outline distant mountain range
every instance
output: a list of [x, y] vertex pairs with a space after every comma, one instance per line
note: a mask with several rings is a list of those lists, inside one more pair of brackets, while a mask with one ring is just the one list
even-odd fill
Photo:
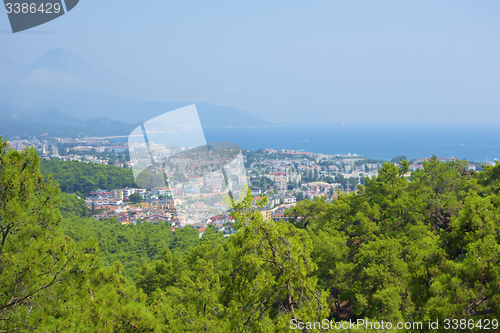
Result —
[[[141, 123], [166, 112], [191, 104], [196, 104], [201, 122], [204, 127], [232, 127], [255, 126], [269, 126], [276, 125], [259, 118], [245, 111], [229, 106], [216, 106], [206, 102], [193, 103], [189, 102], [181, 103], [154, 101], [145, 101], [140, 99], [124, 97], [110, 92], [114, 88], [103, 86], [103, 80], [90, 64], [71, 53], [61, 49], [56, 49], [48, 52], [29, 66], [23, 66], [6, 63], [0, 63], [0, 120], [14, 122], [18, 125], [24, 124], [24, 128], [31, 129], [36, 123], [54, 126], [64, 126], [88, 128], [90, 119], [106, 117], [110, 119], [107, 124], [109, 129], [124, 130], [133, 124]], [[0, 127], [0, 135], [5, 132]]]
[[84, 121], [80, 119], [63, 113], [57, 110], [51, 109], [42, 112], [31, 116], [23, 116], [19, 118], [25, 122], [34, 123], [49, 124], [63, 126], [71, 126], [76, 127], [84, 125]]
[[32, 116], [25, 115], [19, 116], [15, 113], [0, 120], [0, 136], [9, 139], [14, 137], [37, 136], [45, 135], [56, 137], [101, 136], [127, 135], [139, 124], [128, 124], [106, 117], [93, 118], [85, 121], [75, 117], [67, 115], [56, 110], [50, 109]]
[[98, 79], [98, 74], [91, 65], [73, 54], [62, 49], [58, 48], [49, 51], [40, 57], [30, 66], [27, 67], [32, 71], [39, 70], [47, 70], [60, 73], [65, 73], [84, 80], [94, 79]]

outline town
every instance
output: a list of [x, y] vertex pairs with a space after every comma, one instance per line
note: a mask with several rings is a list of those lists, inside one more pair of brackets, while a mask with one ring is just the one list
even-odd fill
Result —
[[[264, 217], [275, 221], [286, 219], [285, 210], [302, 200], [324, 197], [329, 203], [341, 193], [360, 193], [366, 177], [375, 177], [385, 161], [373, 160], [357, 154], [340, 155], [313, 153], [304, 151], [283, 149], [279, 150], [263, 149], [256, 151], [221, 149], [218, 154], [210, 153], [204, 148], [152, 146], [149, 151], [153, 159], [162, 162], [159, 174], [157, 168], [151, 169], [154, 164], [144, 158], [146, 147], [130, 149], [126, 146], [104, 139], [45, 138], [41, 140], [33, 138], [26, 140], [12, 140], [8, 143], [13, 149], [22, 150], [28, 146], [34, 147], [43, 159], [73, 160], [88, 163], [106, 164], [131, 170], [138, 174], [136, 181], [138, 188], [98, 189], [91, 191], [89, 197], [84, 198], [94, 220], [116, 218], [118, 223], [127, 224], [142, 220], [157, 224], [161, 221], [172, 224], [173, 230], [189, 225], [198, 230], [201, 237], [209, 225], [228, 236], [236, 231], [232, 226], [234, 219], [230, 214], [233, 204], [251, 192], [254, 202], [258, 202], [264, 196], [268, 196], [268, 205], [259, 208]], [[411, 160], [410, 171], [417, 170], [427, 158]], [[399, 156], [390, 162], [397, 164], [407, 157]], [[470, 164], [467, 169], [476, 170], [476, 164]], [[444, 162], [455, 158], [439, 158]], [[154, 177], [164, 173], [165, 177]]]

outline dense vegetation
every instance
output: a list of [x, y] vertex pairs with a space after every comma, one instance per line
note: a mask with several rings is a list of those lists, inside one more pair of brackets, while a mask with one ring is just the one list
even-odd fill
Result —
[[93, 218], [83, 218], [73, 215], [62, 219], [61, 229], [64, 234], [69, 236], [78, 243], [83, 243], [91, 238], [97, 240], [99, 248], [99, 256], [105, 266], [110, 266], [119, 261], [124, 267], [124, 275], [129, 278], [134, 278], [141, 264], [149, 263], [160, 259], [167, 248], [176, 253], [184, 252], [197, 245], [199, 241], [199, 234], [197, 230], [190, 227], [183, 228], [173, 234], [171, 226], [165, 223], [161, 223], [156, 226], [152, 223], [139, 221], [134, 225], [122, 225], [116, 221], [115, 217], [96, 222]]
[[[134, 226], [122, 226], [113, 220], [97, 221], [84, 217], [87, 213], [77, 201], [63, 195], [61, 203], [59, 190], [51, 179], [40, 175], [38, 156], [31, 150], [21, 153], [9, 150], [2, 141], [0, 149], [0, 225], [3, 239], [0, 251], [0, 326], [1, 330], [135, 332], [278, 332], [290, 330], [290, 321], [303, 322], [355, 320], [360, 318], [398, 322], [441, 320], [439, 329], [433, 330], [424, 325], [422, 331], [450, 332], [442, 324], [444, 319], [500, 319], [500, 163], [477, 173], [467, 171], [463, 162], [440, 163], [436, 160], [424, 163], [424, 168], [407, 177], [408, 163], [385, 164], [377, 178], [369, 179], [358, 194], [341, 195], [331, 204], [323, 200], [303, 200], [289, 212], [290, 222], [265, 222], [258, 211], [251, 208], [252, 198], [248, 197], [234, 213], [238, 231], [227, 239], [210, 228], [200, 240], [192, 228], [179, 229], [172, 234], [168, 226], [140, 223]], [[123, 277], [123, 263], [132, 272], [133, 279]], [[482, 332], [481, 328], [473, 327], [461, 331]]]
[[41, 173], [46, 177], [52, 173], [56, 181], [57, 181], [62, 192], [67, 193], [74, 193], [82, 197], [87, 197], [91, 191], [99, 189], [107, 189], [109, 190], [128, 187], [137, 187], [135, 183], [133, 174], [131, 170], [109, 165], [104, 165], [92, 163], [83, 163], [75, 161], [63, 161], [55, 159], [41, 160], [40, 169]]

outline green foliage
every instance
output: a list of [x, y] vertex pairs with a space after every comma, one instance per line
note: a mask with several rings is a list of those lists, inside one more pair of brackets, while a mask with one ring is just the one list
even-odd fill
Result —
[[403, 161], [400, 167], [390, 164], [385, 164], [376, 178], [368, 179], [359, 194], [341, 195], [331, 205], [322, 200], [300, 202], [287, 213], [291, 218], [290, 222], [308, 231], [314, 242], [313, 258], [319, 268], [320, 286], [329, 291], [332, 317], [338, 320], [364, 318], [395, 321], [423, 321], [447, 318], [484, 319], [497, 317], [500, 310], [499, 298], [499, 247], [500, 221], [498, 212], [500, 199], [495, 192], [497, 166], [486, 168], [484, 172], [475, 174], [467, 171], [464, 161], [441, 163], [434, 158], [423, 164], [424, 168], [412, 173], [410, 179], [406, 178], [408, 163]]
[[220, 234], [210, 233], [208, 237], [204, 236], [200, 245], [190, 250], [187, 256], [174, 255], [167, 249], [162, 261], [157, 262], [148, 268], [143, 268], [142, 274], [143, 278], [139, 280], [138, 285], [151, 296], [152, 305], [158, 318], [168, 327], [168, 331], [177, 332], [195, 332], [204, 331], [217, 332], [224, 331], [228, 325], [227, 311], [220, 300], [221, 282], [221, 276], [226, 270], [229, 252], [223, 247], [223, 238]]
[[187, 226], [183, 228], [179, 228], [175, 231], [171, 247], [171, 250], [175, 252], [185, 252], [189, 249], [194, 247], [198, 244], [199, 240], [199, 232], [195, 229], [190, 226]]
[[86, 242], [79, 247], [69, 238], [63, 235], [58, 228], [61, 218], [58, 207], [60, 203], [59, 190], [50, 177], [46, 181], [39, 171], [39, 157], [33, 149], [28, 149], [21, 153], [8, 149], [5, 141], [0, 140], [0, 227], [1, 235], [0, 260], [0, 330], [5, 331], [62, 331], [83, 332], [94, 331], [109, 332], [134, 330], [148, 332], [160, 331], [156, 319], [147, 311], [143, 296], [121, 276], [121, 265], [108, 269], [102, 268], [96, 255], [98, 250], [94, 242]]
[[143, 201], [143, 198], [141, 197], [142, 196], [136, 193], [134, 193], [132, 194], [128, 197], [131, 202], [135, 204]]
[[69, 216], [62, 221], [62, 229], [64, 233], [72, 238], [78, 243], [83, 243], [88, 240], [94, 239], [98, 241], [100, 252], [99, 256], [105, 266], [110, 266], [119, 261], [124, 267], [125, 276], [133, 278], [142, 261], [149, 262], [160, 259], [163, 253], [164, 249], [171, 246], [173, 239], [170, 225], [164, 223], [160, 223], [156, 226], [152, 223], [139, 221], [135, 224], [127, 225], [122, 225], [116, 222], [116, 218], [105, 219], [101, 221], [97, 221], [92, 218], [83, 218], [76, 216]]
[[456, 318], [460, 317], [479, 318], [491, 314], [488, 318], [497, 318], [500, 313], [500, 218], [499, 202], [498, 197], [489, 196], [482, 198], [473, 192], [464, 200], [463, 208], [458, 215], [452, 218], [450, 233], [441, 233], [430, 236], [413, 245], [411, 271], [412, 275], [413, 298], [417, 307], [425, 318]]
[[86, 205], [86, 201], [74, 195], [65, 193], [61, 193], [60, 197], [61, 199], [60, 209], [61, 213], [65, 216], [72, 216], [74, 215], [84, 217], [88, 216], [90, 213], [90, 209]]
[[390, 163], [398, 164], [404, 160], [408, 160], [406, 155], [399, 155], [390, 160]]
[[54, 230], [61, 219], [57, 209], [59, 202], [58, 189], [49, 177], [46, 183], [38, 171], [39, 157], [33, 149], [26, 150], [22, 153], [8, 149], [5, 141], [0, 140], [0, 223], [1, 235], [0, 260], [0, 274], [2, 281], [0, 288], [0, 308], [1, 326], [10, 329], [19, 329], [23, 327], [23, 317], [27, 316], [32, 308], [37, 305], [37, 298], [42, 296], [49, 288], [68, 276], [73, 262], [73, 257], [68, 251], [69, 244]]
[[490, 193], [500, 194], [500, 161], [496, 161], [495, 166], [484, 166], [483, 172], [475, 174], [477, 179], [479, 183], [488, 189]]
[[[480, 173], [469, 172], [464, 161], [441, 163], [435, 158], [423, 163], [423, 169], [408, 174], [408, 162], [384, 164], [377, 177], [367, 178], [357, 193], [341, 194], [331, 204], [323, 198], [301, 201], [287, 212], [290, 222], [264, 221], [258, 209], [267, 204], [266, 196], [254, 207], [250, 193], [233, 212], [236, 233], [227, 238], [210, 226], [200, 239], [198, 230], [188, 226], [172, 232], [169, 224], [140, 222], [135, 225], [122, 225], [113, 218], [97, 221], [89, 217], [83, 201], [74, 195], [60, 194], [56, 184], [39, 173], [39, 158], [32, 149], [19, 153], [6, 149], [5, 142], [0, 142], [0, 225], [2, 236], [0, 259], [0, 327], [2, 331], [27, 330], [37, 331], [166, 332], [275, 332], [290, 331], [290, 322], [353, 321], [360, 319], [375, 321], [412, 322], [451, 318], [475, 321], [500, 317], [500, 164], [488, 166]], [[481, 332], [477, 326], [466, 331]], [[423, 331], [434, 331], [424, 324]], [[449, 331], [441, 324], [438, 331]]]

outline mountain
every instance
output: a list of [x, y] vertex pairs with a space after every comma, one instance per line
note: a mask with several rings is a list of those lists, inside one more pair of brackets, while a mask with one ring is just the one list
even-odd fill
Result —
[[16, 137], [40, 136], [46, 134], [51, 137], [68, 137], [101, 136], [127, 135], [139, 125], [126, 123], [106, 117], [101, 117], [84, 120], [66, 114], [57, 110], [51, 109], [32, 115], [18, 113], [19, 109], [4, 102], [0, 101], [0, 136], [9, 139]]
[[13, 118], [18, 118], [23, 112], [21, 109], [10, 104], [0, 100], [0, 120], [8, 119]]
[[194, 103], [190, 102], [179, 103], [162, 101], [146, 101], [136, 98], [124, 97], [112, 92], [116, 88], [103, 85], [104, 79], [95, 71], [91, 65], [73, 54], [62, 49], [54, 49], [45, 54], [28, 66], [23, 66], [6, 63], [0, 63], [0, 100], [6, 102], [0, 104], [0, 118], [4, 113], [10, 115], [14, 112], [28, 116], [33, 116], [49, 109], [60, 110], [69, 116], [81, 119], [106, 117], [126, 123], [132, 124], [145, 121], [169, 111], [191, 104], [196, 104], [202, 125], [206, 127], [248, 126], [268, 126], [273, 124], [254, 116], [250, 113], [230, 106], [218, 106], [205, 102]]
[[274, 124], [261, 119], [247, 112], [231, 106], [216, 106], [210, 103], [204, 102], [186, 102], [182, 103], [155, 101], [146, 101], [139, 99], [109, 95], [97, 92], [93, 93], [80, 91], [67, 96], [69, 98], [52, 99], [38, 103], [26, 109], [26, 113], [33, 114], [38, 113], [49, 108], [54, 108], [63, 111], [69, 115], [80, 118], [94, 118], [104, 116], [127, 123], [132, 123], [143, 122], [162, 114], [188, 105], [195, 104], [197, 108], [202, 126], [209, 127], [246, 126], [270, 126]]
[[128, 135], [132, 130], [136, 128], [139, 124], [133, 124], [125, 123], [120, 121], [114, 120], [108, 117], [98, 117], [100, 118], [95, 118], [85, 121], [83, 125], [83, 132], [95, 131], [99, 131], [104, 133], [108, 131], [115, 133], [119, 133], [123, 135]]
[[72, 126], [77, 127], [83, 125], [84, 121], [78, 118], [68, 115], [57, 110], [52, 109], [48, 109], [40, 113], [30, 116], [24, 116], [20, 119], [30, 123], [52, 124], [54, 125], [67, 126]]
[[46, 69], [55, 72], [66, 73], [79, 78], [97, 78], [98, 74], [91, 65], [75, 55], [69, 52], [59, 48], [49, 51], [34, 62], [29, 68], [32, 70], [41, 70]]

